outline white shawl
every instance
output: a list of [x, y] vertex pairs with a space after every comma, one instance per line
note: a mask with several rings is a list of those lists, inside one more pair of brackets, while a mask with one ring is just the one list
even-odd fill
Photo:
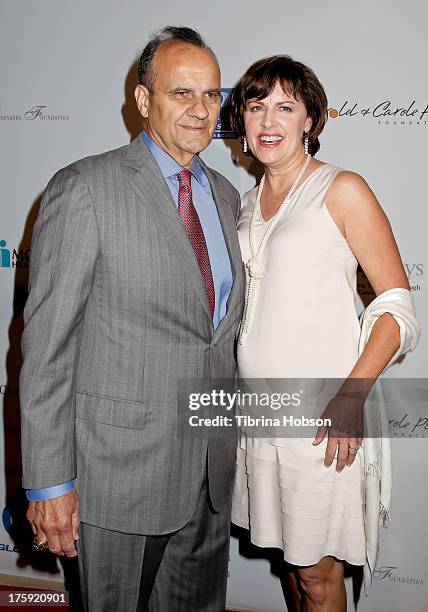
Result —
[[[392, 477], [391, 470], [391, 452], [388, 421], [385, 408], [381, 384], [378, 379], [370, 394], [371, 408], [378, 408], [366, 411], [365, 417], [367, 431], [381, 431], [381, 438], [368, 437], [364, 439], [365, 499], [365, 519], [367, 559], [364, 568], [364, 585], [366, 594], [371, 583], [378, 555], [379, 526], [387, 527], [390, 521], [390, 512]], [[359, 345], [359, 356], [363, 352], [376, 320], [385, 313], [389, 313], [394, 317], [400, 328], [400, 347], [386, 366], [384, 371], [401, 356], [408, 352], [414, 350], [418, 342], [420, 334], [420, 327], [416, 317], [413, 297], [409, 289], [393, 288], [377, 296], [361, 315], [361, 331]]]

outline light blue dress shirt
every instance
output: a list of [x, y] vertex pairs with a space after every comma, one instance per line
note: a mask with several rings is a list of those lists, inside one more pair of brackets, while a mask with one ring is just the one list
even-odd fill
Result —
[[[215, 307], [213, 317], [213, 327], [216, 329], [226, 313], [227, 303], [233, 283], [233, 276], [230, 259], [216, 206], [208, 180], [198, 157], [195, 156], [189, 169], [192, 175], [191, 179], [192, 199], [200, 220], [206, 243], [211, 266], [215, 295]], [[178, 194], [179, 186], [177, 174], [184, 169], [174, 159], [153, 141], [147, 133], [143, 132], [142, 139], [153, 155], [167, 184], [173, 199], [178, 209]], [[26, 490], [27, 498], [31, 501], [37, 501], [55, 498], [74, 490], [74, 480], [65, 483], [45, 488]]]
[[[198, 157], [194, 156], [190, 169], [191, 175], [192, 200], [199, 217], [205, 238], [211, 266], [215, 295], [215, 307], [213, 317], [213, 325], [215, 330], [226, 313], [227, 302], [229, 297], [233, 281], [233, 277], [230, 260], [217, 210], [208, 180]], [[152, 140], [147, 133], [143, 132], [142, 139], [151, 152], [158, 164], [162, 174], [165, 179], [174, 201], [178, 209], [178, 196], [179, 184], [177, 174], [184, 169], [175, 160]]]

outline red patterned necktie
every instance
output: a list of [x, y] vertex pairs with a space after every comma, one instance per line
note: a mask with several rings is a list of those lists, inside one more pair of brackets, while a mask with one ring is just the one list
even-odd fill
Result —
[[177, 174], [179, 183], [178, 204], [178, 211], [192, 247], [195, 253], [207, 294], [211, 309], [212, 316], [214, 315], [215, 301], [215, 294], [211, 267], [206, 242], [200, 221], [192, 200], [191, 179], [191, 172], [186, 169]]

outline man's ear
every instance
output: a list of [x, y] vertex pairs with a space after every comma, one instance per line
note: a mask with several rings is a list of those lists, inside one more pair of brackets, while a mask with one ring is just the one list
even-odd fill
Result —
[[149, 102], [150, 94], [146, 86], [142, 85], [143, 84], [138, 84], [135, 89], [134, 93], [137, 106], [140, 113], [143, 118], [147, 118], [149, 113]]

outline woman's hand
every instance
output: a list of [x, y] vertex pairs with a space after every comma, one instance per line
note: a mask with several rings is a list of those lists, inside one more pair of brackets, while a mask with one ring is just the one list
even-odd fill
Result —
[[329, 401], [321, 416], [322, 420], [329, 419], [332, 425], [327, 426], [319, 426], [313, 442], [314, 447], [319, 445], [328, 434], [327, 446], [325, 454], [324, 465], [330, 468], [337, 453], [336, 470], [340, 473], [346, 465], [350, 466], [354, 461], [357, 453], [362, 444], [364, 420], [364, 402], [367, 394], [354, 390], [343, 391], [343, 389]]

